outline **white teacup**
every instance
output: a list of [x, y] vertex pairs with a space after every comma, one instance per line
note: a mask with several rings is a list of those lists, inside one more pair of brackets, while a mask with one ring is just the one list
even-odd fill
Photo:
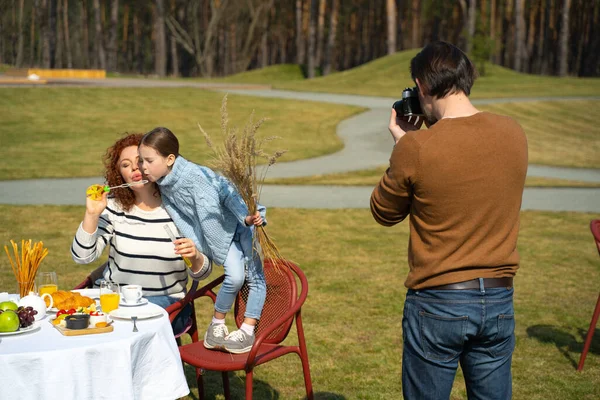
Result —
[[126, 285], [121, 287], [121, 293], [123, 298], [126, 303], [130, 304], [134, 304], [138, 303], [141, 299], [143, 294], [142, 291], [142, 287], [139, 285]]

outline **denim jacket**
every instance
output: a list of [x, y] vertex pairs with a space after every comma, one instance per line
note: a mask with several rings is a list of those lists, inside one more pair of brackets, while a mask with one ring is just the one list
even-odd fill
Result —
[[[191, 162], [178, 155], [169, 174], [156, 181], [159, 186], [164, 206], [182, 235], [193, 240], [198, 250], [205, 254], [219, 265], [223, 265], [238, 225], [251, 229], [245, 225], [245, 218], [248, 214], [248, 208], [233, 184], [224, 177], [207, 168]], [[242, 243], [244, 253], [252, 248], [252, 244]], [[259, 213], [265, 218], [266, 209], [262, 206], [258, 206]]]

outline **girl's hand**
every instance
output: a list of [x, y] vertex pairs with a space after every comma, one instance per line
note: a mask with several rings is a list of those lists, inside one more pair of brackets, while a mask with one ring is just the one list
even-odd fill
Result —
[[258, 211], [253, 215], [250, 215], [245, 218], [245, 224], [248, 226], [254, 225], [257, 226], [261, 226], [264, 224], [264, 220]]
[[175, 247], [175, 253], [191, 260], [195, 260], [197, 258], [202, 257], [201, 253], [197, 250], [194, 243], [192, 239], [186, 238], [181, 238], [174, 241]]
[[104, 192], [100, 200], [92, 200], [90, 196], [86, 197], [86, 213], [92, 216], [96, 217], [100, 216], [107, 206], [107, 200], [108, 192]]

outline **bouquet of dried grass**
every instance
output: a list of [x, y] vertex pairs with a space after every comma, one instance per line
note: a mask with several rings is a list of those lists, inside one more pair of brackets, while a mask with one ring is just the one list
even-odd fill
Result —
[[[213, 150], [215, 156], [209, 166], [213, 169], [217, 170], [234, 184], [246, 204], [251, 215], [256, 213], [261, 191], [268, 168], [273, 165], [286, 151], [277, 151], [272, 154], [265, 153], [262, 145], [278, 137], [272, 136], [260, 140], [256, 138], [256, 133], [266, 119], [262, 118], [255, 122], [253, 112], [241, 133], [235, 128], [230, 129], [227, 108], [227, 95], [222, 99], [221, 114], [221, 133], [223, 137], [223, 145], [217, 147], [198, 122], [199, 128], [206, 140], [208, 147]], [[255, 230], [253, 248], [266, 259], [270, 259], [276, 269], [285, 266], [282, 255], [274, 242], [267, 232], [266, 227], [262, 226]], [[267, 165], [259, 172], [257, 168], [257, 160], [261, 158], [267, 160]]]

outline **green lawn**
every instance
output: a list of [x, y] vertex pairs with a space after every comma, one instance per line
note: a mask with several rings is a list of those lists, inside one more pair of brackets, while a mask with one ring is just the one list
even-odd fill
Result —
[[[267, 184], [290, 185], [322, 185], [345, 186], [375, 186], [379, 181], [387, 168], [387, 165], [372, 169], [342, 173], [338, 173], [296, 178], [274, 178], [265, 180]], [[528, 177], [525, 184], [528, 187], [564, 187], [591, 188], [600, 187], [600, 182], [598, 183], [557, 179], [533, 177]]]
[[[285, 255], [299, 263], [307, 275], [310, 287], [308, 301], [302, 310], [316, 399], [401, 399], [400, 373], [401, 367], [401, 316], [405, 291], [403, 284], [407, 271], [408, 224], [404, 223], [391, 229], [376, 225], [367, 210], [306, 210], [270, 209], [270, 231]], [[579, 213], [523, 212], [518, 246], [522, 259], [516, 282], [517, 345], [513, 363], [514, 399], [594, 400], [600, 398], [600, 335], [596, 335], [583, 372], [578, 374], [575, 369], [597, 297], [600, 278], [600, 261], [589, 230], [589, 221], [597, 215]], [[3, 246], [11, 239], [43, 240], [50, 252], [40, 270], [57, 270], [60, 288], [67, 289], [79, 282], [97, 265], [79, 266], [70, 260], [69, 246], [84, 211], [82, 207], [36, 206], [2, 206], [0, 210], [0, 234]], [[304, 395], [299, 359], [293, 355], [282, 358], [255, 370], [256, 398], [300, 399]], [[13, 291], [17, 288], [5, 255], [0, 258], [0, 291]], [[220, 375], [208, 372], [206, 376], [208, 398], [221, 398]], [[232, 381], [233, 398], [243, 398], [243, 374], [236, 373]], [[197, 308], [200, 326], [207, 325], [211, 311], [207, 301]], [[453, 390], [452, 399], [466, 399], [465, 388], [460, 376]], [[189, 382], [194, 394], [188, 399], [198, 398], [191, 371], [188, 367]]]
[[[405, 87], [414, 86], [409, 72], [410, 60], [417, 54], [418, 50], [407, 50], [380, 58], [354, 68], [309, 80], [304, 78], [300, 66], [293, 64], [273, 65], [268, 67], [219, 78], [191, 78], [195, 81], [206, 82], [222, 82], [251, 83], [271, 85], [275, 89], [368, 95], [372, 96], [399, 97]], [[578, 78], [572, 77], [562, 78], [519, 73], [507, 68], [487, 63], [485, 67], [485, 75], [480, 76], [476, 81], [472, 91], [472, 98], [492, 98], [554, 96], [600, 96], [600, 78]], [[127, 77], [132, 75], [117, 75]]]
[[[414, 86], [409, 70], [410, 61], [418, 50], [408, 50], [380, 58], [352, 69], [309, 80], [301, 80], [285, 82], [276, 80], [273, 84], [274, 88], [302, 91], [357, 94], [376, 96], [399, 97], [405, 87]], [[512, 70], [492, 64], [486, 64], [486, 74], [477, 79], [471, 93], [472, 98], [524, 97], [547, 96], [600, 96], [600, 78], [560, 78], [518, 73]]]
[[[224, 94], [190, 88], [0, 88], [0, 119], [4, 126], [0, 136], [5, 160], [0, 167], [0, 180], [57, 177], [76, 177], [97, 176], [102, 174], [101, 157], [107, 147], [125, 132], [146, 132], [157, 126], [167, 126], [179, 137], [182, 155], [200, 163], [206, 163], [211, 154], [196, 124], [201, 124], [214, 140], [219, 139], [220, 107]], [[299, 102], [232, 95], [228, 96], [228, 109], [232, 126], [242, 128], [253, 110], [257, 118], [270, 118], [259, 130], [258, 137], [279, 136], [281, 140], [272, 141], [268, 150], [288, 149], [281, 161], [314, 157], [340, 150], [343, 145], [335, 133], [338, 122], [360, 111], [358, 107], [308, 102]], [[304, 112], [297, 112], [300, 106]]]

